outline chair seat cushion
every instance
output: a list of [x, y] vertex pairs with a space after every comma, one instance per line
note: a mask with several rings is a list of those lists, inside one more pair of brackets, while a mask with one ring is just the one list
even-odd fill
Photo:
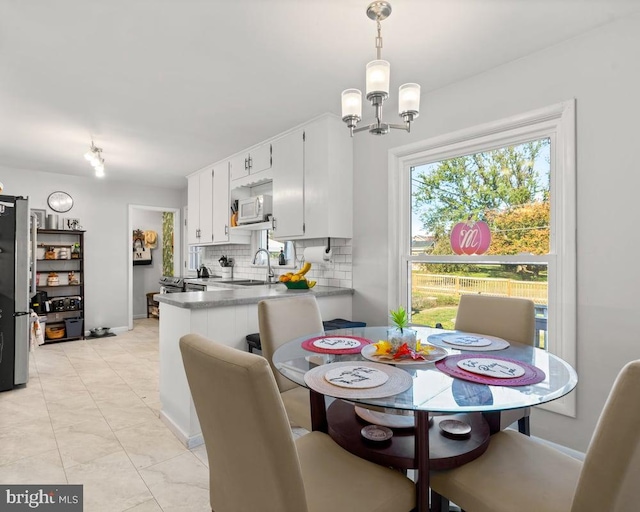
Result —
[[573, 458], [515, 431], [506, 430], [492, 436], [487, 451], [479, 458], [454, 470], [431, 473], [431, 486], [436, 492], [454, 502], [463, 509], [475, 512], [565, 512], [570, 511], [582, 466], [581, 462]]
[[281, 393], [281, 395], [287, 415], [291, 423], [296, 426], [302, 427], [308, 430], [312, 430], [311, 422], [309, 390], [300, 386], [298, 386]]
[[341, 448], [327, 435], [316, 431], [301, 437], [296, 442], [306, 493], [309, 512], [326, 512], [330, 511], [351, 512], [410, 512], [415, 505], [415, 484], [398, 471], [374, 464], [358, 457]]

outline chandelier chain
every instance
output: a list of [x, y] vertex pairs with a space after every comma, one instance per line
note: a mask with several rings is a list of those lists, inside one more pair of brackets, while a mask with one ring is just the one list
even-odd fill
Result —
[[375, 41], [376, 43], [376, 48], [377, 60], [381, 60], [381, 50], [383, 46], [383, 42], [381, 32], [381, 24], [380, 19], [376, 19], [377, 25], [377, 36]]

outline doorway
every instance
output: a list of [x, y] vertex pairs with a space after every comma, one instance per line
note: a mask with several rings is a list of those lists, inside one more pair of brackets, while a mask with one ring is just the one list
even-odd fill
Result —
[[[146, 294], [159, 290], [159, 278], [170, 271], [175, 275], [179, 275], [181, 263], [181, 209], [172, 207], [137, 205], [129, 205], [128, 212], [127, 250], [128, 272], [128, 328], [132, 331], [134, 318], [146, 316]], [[139, 231], [138, 235], [146, 236], [145, 244], [138, 242], [139, 250], [150, 251], [142, 258], [138, 257], [134, 266], [133, 234], [135, 231]], [[154, 234], [157, 239], [153, 244]], [[172, 215], [174, 222], [169, 221]]]

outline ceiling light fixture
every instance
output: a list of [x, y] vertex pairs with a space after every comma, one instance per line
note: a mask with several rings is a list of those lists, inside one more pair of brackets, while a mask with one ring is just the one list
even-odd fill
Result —
[[389, 62], [381, 59], [382, 40], [381, 31], [381, 22], [391, 15], [391, 5], [384, 1], [376, 1], [369, 5], [366, 12], [369, 18], [376, 21], [377, 27], [376, 48], [377, 58], [366, 65], [366, 97], [375, 109], [375, 122], [366, 126], [355, 128], [362, 117], [362, 92], [357, 89], [348, 89], [342, 92], [342, 119], [348, 126], [351, 136], [355, 133], [366, 130], [375, 135], [384, 135], [391, 129], [401, 129], [410, 132], [411, 122], [419, 116], [420, 91], [420, 85], [413, 83], [402, 84], [399, 88], [399, 115], [404, 119], [404, 124], [391, 124], [382, 122], [382, 106], [389, 94], [390, 68]]
[[85, 159], [89, 161], [94, 168], [96, 177], [104, 177], [104, 164], [105, 160], [102, 156], [102, 149], [95, 146], [93, 141], [92, 141], [90, 150], [84, 155]]

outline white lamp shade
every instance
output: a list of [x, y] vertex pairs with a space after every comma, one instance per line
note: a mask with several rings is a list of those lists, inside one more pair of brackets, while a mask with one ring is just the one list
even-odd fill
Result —
[[95, 156], [93, 152], [93, 151], [90, 150], [84, 154], [85, 159], [89, 161], [91, 161], [93, 160]]
[[382, 60], [375, 60], [368, 63], [366, 67], [366, 92], [367, 96], [370, 94], [383, 94], [388, 95], [389, 91], [390, 71], [390, 66], [389, 62]]
[[342, 118], [353, 116], [361, 118], [362, 110], [362, 94], [360, 90], [356, 89], [347, 89], [342, 92]]
[[401, 116], [407, 113], [413, 113], [417, 114], [419, 112], [420, 102], [420, 84], [408, 83], [400, 86], [399, 89], [399, 113]]

